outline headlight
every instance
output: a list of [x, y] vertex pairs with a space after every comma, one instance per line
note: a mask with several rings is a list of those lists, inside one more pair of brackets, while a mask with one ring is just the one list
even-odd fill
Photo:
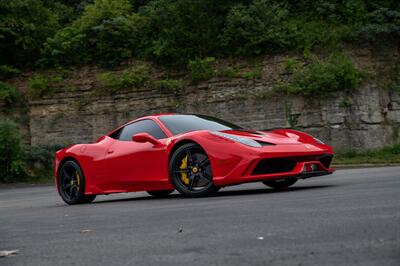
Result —
[[316, 142], [322, 144], [326, 144], [324, 142], [319, 139], [315, 137], [313, 137], [313, 138]]
[[262, 145], [256, 141], [247, 138], [241, 137], [234, 135], [224, 133], [217, 131], [211, 131], [210, 133], [233, 141], [238, 142], [245, 145], [252, 147], [262, 147]]

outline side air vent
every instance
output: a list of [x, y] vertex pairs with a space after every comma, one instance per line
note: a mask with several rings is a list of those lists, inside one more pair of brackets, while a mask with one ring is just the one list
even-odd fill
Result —
[[324, 155], [320, 157], [319, 160], [324, 167], [329, 168], [331, 164], [332, 160], [332, 155]]

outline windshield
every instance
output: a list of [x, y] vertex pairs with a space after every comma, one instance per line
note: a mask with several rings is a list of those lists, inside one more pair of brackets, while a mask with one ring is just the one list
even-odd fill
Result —
[[208, 130], [217, 131], [238, 129], [242, 129], [242, 128], [229, 122], [224, 121], [220, 119], [208, 116], [202, 115], [165, 115], [165, 116], [158, 117], [174, 136], [175, 135], [183, 133], [190, 131], [201, 130]]

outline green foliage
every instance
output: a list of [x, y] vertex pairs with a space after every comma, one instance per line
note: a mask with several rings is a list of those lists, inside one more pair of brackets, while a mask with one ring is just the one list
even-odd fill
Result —
[[184, 83], [182, 80], [172, 79], [164, 79], [162, 80], [157, 80], [152, 82], [153, 86], [161, 91], [172, 92], [176, 93], [177, 92], [183, 89], [184, 85]]
[[315, 59], [308, 65], [295, 71], [293, 74], [293, 80], [289, 83], [284, 85], [283, 88], [287, 93], [298, 94], [306, 96], [319, 97], [331, 96], [335, 92], [342, 91], [346, 93], [349, 93], [357, 89], [361, 81], [362, 73], [356, 69], [354, 65], [349, 58], [343, 55], [335, 55], [323, 60]]
[[29, 94], [31, 98], [41, 98], [45, 96], [52, 95], [54, 92], [53, 88], [50, 85], [50, 81], [49, 77], [41, 74], [35, 74], [30, 81]]
[[23, 145], [17, 124], [11, 121], [5, 120], [0, 120], [0, 183], [30, 181], [42, 181], [47, 182], [51, 179], [54, 160], [54, 153], [63, 147], [59, 145], [45, 146], [25, 146]]
[[40, 182], [40, 181], [47, 182], [52, 179], [52, 171], [54, 160], [54, 153], [63, 147], [59, 145], [47, 146], [24, 146], [22, 143], [18, 127], [14, 122], [6, 120], [0, 120], [0, 183], [29, 181]]
[[289, 16], [289, 12], [285, 5], [271, 0], [255, 0], [248, 6], [240, 4], [232, 8], [226, 19], [226, 25], [223, 32], [222, 39], [222, 43], [229, 49], [234, 51], [234, 53], [244, 55], [254, 55], [271, 52], [281, 51], [291, 44], [289, 40], [293, 34], [294, 30], [291, 24], [287, 22]]
[[240, 75], [239, 71], [237, 67], [225, 66], [220, 67], [216, 68], [214, 72], [214, 76], [224, 78], [235, 78], [240, 77]]
[[150, 76], [150, 66], [143, 64], [121, 72], [106, 72], [98, 75], [97, 77], [101, 84], [102, 90], [101, 92], [106, 93], [113, 94], [121, 90], [133, 89], [137, 89], [144, 86], [147, 81], [149, 80]]
[[14, 122], [1, 120], [0, 123], [0, 182], [4, 182], [17, 181], [21, 180], [24, 176], [24, 170], [23, 153], [21, 141], [21, 137], [17, 126]]
[[[92, 63], [110, 66], [132, 58], [143, 58], [167, 65], [185, 65], [191, 59], [239, 55], [247, 57], [264, 54], [270, 54], [290, 51], [301, 52], [307, 55], [316, 50], [334, 52], [341, 49], [348, 42], [356, 42], [368, 40], [375, 44], [400, 42], [400, 2], [396, 0], [373, 1], [361, 0], [338, 1], [318, 0], [286, 0], [282, 1], [270, 0], [222, 0], [218, 1], [206, 0], [160, 0], [144, 1], [122, 0], [71, 0], [67, 1], [55, 0], [16, 0], [12, 1], [0, 1], [0, 65], [32, 66], [35, 62], [43, 66], [48, 66], [69, 64], [74, 65]], [[228, 76], [234, 73], [215, 73]]]
[[60, 145], [52, 145], [48, 146], [23, 146], [23, 158], [26, 171], [28, 178], [29, 176], [29, 181], [40, 182], [47, 182], [52, 179], [52, 174], [54, 160], [54, 156], [55, 152], [63, 147]]
[[15, 88], [15, 87], [8, 84], [0, 81], [0, 101], [4, 102], [6, 109], [6, 111], [14, 107], [20, 96], [18, 92]]
[[283, 61], [283, 65], [285, 70], [289, 73], [292, 73], [299, 68], [299, 62], [294, 58], [292, 58], [288, 57], [290, 58], [285, 58]]
[[0, 1], [0, 64], [23, 65], [31, 64], [37, 59], [40, 54], [40, 49], [42, 48], [44, 40], [55, 32], [59, 26], [57, 17], [50, 9], [46, 7], [42, 0], [15, 0], [11, 1]]
[[142, 55], [147, 58], [169, 65], [184, 64], [196, 58], [202, 58], [217, 52], [219, 48], [219, 44], [217, 40], [225, 21], [225, 15], [234, 1], [226, 0], [215, 1], [211, 0], [189, 0], [185, 1], [179, 0], [153, 0], [139, 10], [139, 14], [148, 19], [144, 30], [145, 34], [143, 41]]
[[262, 66], [256, 66], [252, 68], [251, 69], [240, 73], [240, 77], [250, 80], [251, 79], [258, 79], [262, 77]]
[[295, 129], [297, 128], [299, 116], [301, 115], [297, 114], [292, 114], [292, 105], [287, 103], [285, 103], [285, 113], [286, 119], [290, 127], [290, 128]]
[[352, 150], [337, 153], [334, 158], [334, 164], [349, 164], [372, 163], [400, 163], [400, 144], [393, 144], [395, 145], [388, 146], [378, 149], [372, 149], [360, 151]]
[[[253, 79], [258, 79], [262, 77], [262, 72], [263, 68], [262, 65], [256, 65], [252, 64], [249, 66], [243, 66], [241, 67], [237, 65], [233, 67], [231, 66], [216, 66], [214, 70], [213, 71], [213, 76], [217, 77], [228, 78], [242, 78], [250, 80]], [[245, 69], [240, 69], [243, 68]]]
[[360, 34], [366, 38], [373, 41], [378, 41], [385, 38], [390, 37], [397, 39], [400, 39], [400, 10], [393, 10], [386, 8], [380, 8], [369, 13], [367, 17], [368, 23], [361, 28]]
[[17, 69], [11, 66], [7, 65], [0, 65], [0, 79], [5, 79], [10, 78], [19, 74], [20, 74], [20, 71]]
[[351, 98], [347, 97], [349, 96], [344, 96], [344, 98], [343, 96], [339, 105], [341, 107], [345, 107], [343, 108], [350, 107], [352, 105], [352, 101]]
[[44, 57], [41, 61], [42, 64], [79, 64], [91, 62], [97, 62], [106, 65], [114, 65], [135, 55], [140, 37], [141, 29], [144, 22], [143, 18], [137, 14], [132, 12], [129, 0], [95, 0], [93, 4], [86, 5], [83, 14], [70, 25], [57, 32], [54, 37], [48, 39], [45, 45], [44, 53]]
[[213, 57], [207, 57], [203, 59], [190, 60], [187, 67], [189, 72], [190, 78], [194, 81], [207, 80], [212, 78], [214, 74], [214, 66], [215, 58]]

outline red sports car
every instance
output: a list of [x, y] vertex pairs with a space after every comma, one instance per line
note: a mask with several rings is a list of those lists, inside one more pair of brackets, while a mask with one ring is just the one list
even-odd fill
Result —
[[57, 151], [54, 171], [56, 186], [61, 197], [68, 204], [88, 203], [93, 201], [97, 195], [124, 192], [145, 191], [156, 197], [166, 196], [176, 189], [183, 195], [193, 197], [208, 195], [215, 192], [221, 187], [249, 182], [259, 181], [272, 188], [281, 189], [291, 186], [299, 179], [330, 174], [335, 170], [330, 168], [333, 154], [332, 148], [312, 136], [295, 130], [283, 129], [264, 132], [244, 129], [231, 123], [209, 116], [193, 114], [164, 114], [144, 117], [130, 122], [112, 131], [92, 144], [79, 144]]

